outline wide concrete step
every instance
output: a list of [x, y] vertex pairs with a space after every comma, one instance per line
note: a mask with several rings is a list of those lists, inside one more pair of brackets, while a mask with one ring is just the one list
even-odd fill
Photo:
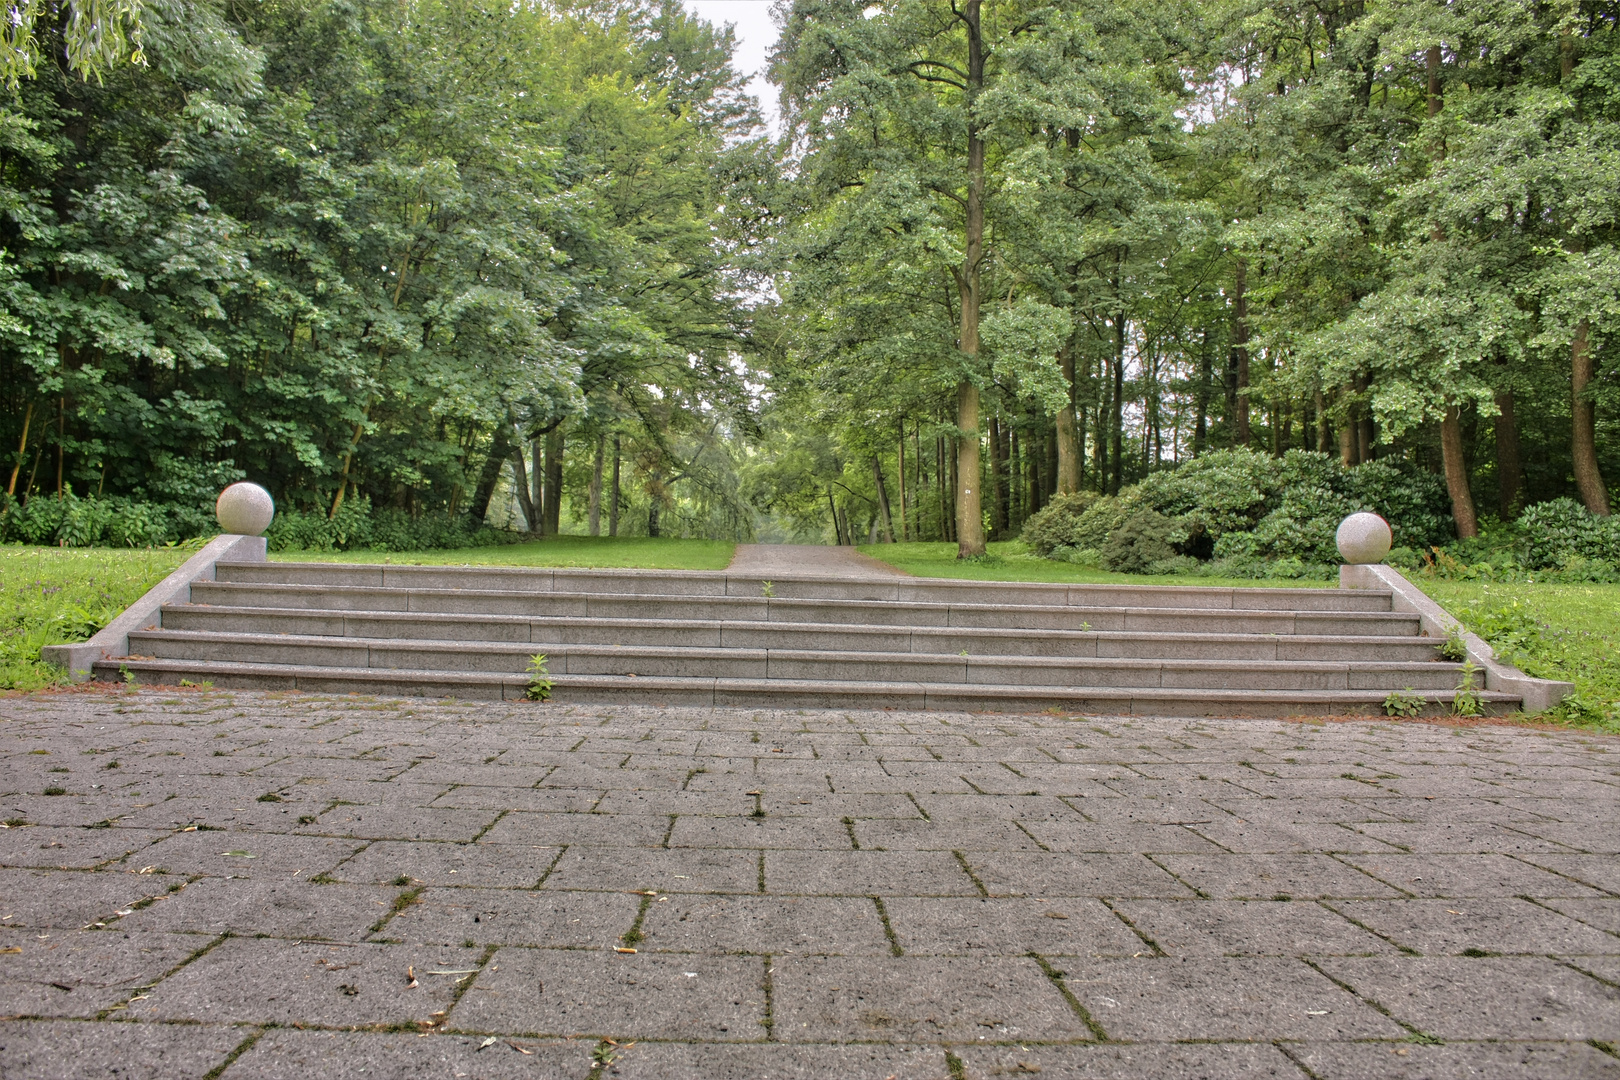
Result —
[[921, 628], [749, 622], [559, 618], [517, 620], [494, 618], [474, 621], [459, 617], [349, 614], [328, 617], [257, 609], [176, 606], [163, 610], [164, 629], [204, 633], [239, 633], [253, 636], [302, 635], [328, 640], [339, 637], [624, 646], [657, 646], [764, 649], [1025, 656], [1314, 661], [1418, 662], [1436, 659], [1436, 642], [1416, 636], [1229, 634], [1125, 631], [1046, 631], [988, 628]]
[[297, 666], [514, 673], [527, 672], [532, 655], [544, 654], [552, 674], [888, 682], [902, 681], [1020, 686], [1150, 687], [1266, 690], [1455, 689], [1461, 677], [1460, 665], [1435, 662], [1356, 662], [1012, 656], [932, 653], [661, 646], [581, 645], [561, 642], [485, 643], [192, 632], [159, 630], [131, 633], [131, 654], [167, 660], [269, 663]]
[[345, 615], [450, 615], [472, 618], [571, 618], [733, 621], [915, 627], [921, 626], [1055, 630], [1124, 630], [1265, 634], [1416, 635], [1418, 616], [1384, 611], [1309, 611], [1150, 607], [1122, 608], [910, 603], [851, 600], [805, 600], [725, 597], [670, 597], [603, 594], [556, 593], [541, 595], [471, 590], [419, 590], [200, 582], [191, 587], [191, 605], [279, 612], [309, 612], [324, 619]]
[[781, 575], [767, 585], [761, 578], [722, 571], [681, 571], [515, 567], [433, 566], [273, 562], [219, 566], [216, 573], [221, 582], [421, 590], [478, 590], [526, 593], [612, 593], [651, 596], [696, 596], [749, 598], [814, 599], [868, 600], [889, 603], [953, 603], [1044, 606], [1224, 608], [1243, 610], [1324, 610], [1390, 611], [1388, 591], [1257, 587], [1170, 586], [985, 582], [903, 576], [857, 580], [816, 575]]
[[[637, 677], [625, 675], [553, 675], [552, 702], [604, 702], [711, 706], [905, 709], [1028, 712], [1052, 709], [1079, 713], [1190, 716], [1382, 714], [1385, 690], [1272, 691], [1110, 687], [1019, 687], [891, 681], [879, 682], [701, 677]], [[183, 682], [233, 688], [517, 700], [528, 696], [528, 677], [512, 674], [301, 666], [288, 664], [129, 659], [98, 662], [94, 671], [101, 678], [129, 677], [137, 682], [174, 685]], [[1505, 694], [1479, 692], [1487, 710], [1511, 712], [1520, 702]], [[1423, 693], [1431, 711], [1445, 710], [1454, 696], [1451, 691]]]

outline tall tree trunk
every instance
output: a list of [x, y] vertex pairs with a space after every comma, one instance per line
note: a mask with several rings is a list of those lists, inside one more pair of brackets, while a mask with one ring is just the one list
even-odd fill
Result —
[[1514, 392], [1510, 389], [1495, 393], [1495, 401], [1498, 411], [1494, 424], [1500, 519], [1505, 522], [1515, 519], [1522, 503], [1523, 471], [1516, 425]]
[[900, 519], [900, 542], [907, 542], [910, 538], [910, 533], [907, 509], [908, 491], [906, 476], [906, 444], [903, 418], [900, 423], [897, 447], [897, 476]]
[[1596, 365], [1590, 350], [1590, 323], [1583, 319], [1578, 325], [1572, 343], [1572, 431], [1573, 470], [1579, 497], [1588, 510], [1594, 514], [1608, 516], [1611, 511], [1606, 484], [1600, 469], [1595, 442], [1595, 406], [1589, 395], [1589, 389], [1596, 375]]
[[1126, 335], [1126, 320], [1123, 311], [1114, 315], [1114, 336], [1112, 401], [1109, 428], [1111, 471], [1108, 482], [1109, 494], [1117, 494], [1121, 488], [1123, 479], [1123, 400]]
[[883, 542], [891, 544], [895, 542], [895, 535], [889, 500], [879, 458], [873, 454], [872, 464], [879, 508], [879, 521], [881, 526]]
[[14, 496], [21, 465], [26, 458], [26, 454], [31, 421], [35, 406], [34, 402], [30, 400], [27, 405], [16, 461], [10, 475], [7, 494]]
[[345, 453], [343, 467], [340, 474], [339, 484], [328, 516], [330, 521], [335, 518], [344, 500], [355, 450], [361, 438], [363, 431], [363, 421], [355, 424], [350, 443]]
[[[59, 399], [59, 416], [57, 446], [56, 497], [60, 502], [64, 497], [65, 441], [65, 396]], [[345, 478], [348, 472], [345, 468]]]
[[[983, 87], [985, 58], [980, 20], [982, 0], [965, 0], [959, 16], [967, 30], [967, 190], [965, 204], [965, 239], [963, 265], [957, 275], [960, 305], [960, 351], [974, 360], [979, 356], [980, 278], [985, 229], [984, 200], [985, 145], [975, 102]], [[986, 552], [982, 507], [979, 418], [981, 397], [977, 386], [966, 379], [957, 385], [957, 410], [956, 511], [958, 558], [980, 556]]]
[[532, 494], [528, 472], [525, 461], [525, 449], [521, 444], [514, 448], [512, 459], [514, 478], [514, 488], [518, 498], [520, 509], [524, 515], [526, 531], [537, 534], [540, 530], [540, 515], [537, 511]]
[[830, 513], [835, 532], [835, 546], [844, 546], [844, 535], [832, 489], [829, 486], [826, 490]]
[[1208, 328], [1204, 326], [1201, 330], [1201, 342], [1198, 373], [1195, 394], [1195, 420], [1192, 453], [1195, 458], [1203, 454], [1208, 446], [1208, 411], [1213, 388], [1213, 360]]
[[588, 527], [589, 535], [595, 537], [600, 536], [600, 516], [605, 455], [605, 435], [598, 434], [595, 442], [592, 475], [589, 490], [588, 517]]
[[990, 453], [990, 481], [988, 485], [991, 502], [992, 535], [994, 539], [1002, 539], [1009, 530], [1008, 487], [1006, 481], [1006, 462], [1002, 452], [1002, 430], [998, 415], [992, 413], [988, 421], [988, 441]]
[[1042, 434], [1042, 446], [1044, 451], [1042, 476], [1041, 507], [1045, 507], [1057, 489], [1057, 442], [1055, 428]]
[[835, 513], [840, 536], [840, 544], [845, 544], [849, 546], [854, 546], [856, 542], [849, 523], [846, 507], [835, 505]]
[[489, 504], [499, 481], [500, 473], [512, 451], [512, 443], [509, 424], [499, 423], [493, 432], [490, 452], [483, 465], [469, 510], [474, 520], [481, 524], [486, 520]]
[[1325, 396], [1319, 387], [1315, 392], [1315, 405], [1317, 428], [1317, 451], [1325, 454], [1330, 452], [1332, 443], [1332, 433], [1331, 420], [1328, 413]]
[[1478, 535], [1477, 517], [1467, 474], [1460, 420], [1460, 410], [1456, 405], [1448, 408], [1441, 422], [1441, 438], [1444, 473], [1452, 505], [1453, 515], [1459, 538], [1470, 538]]
[[1246, 287], [1247, 261], [1240, 257], [1236, 263], [1234, 285], [1233, 349], [1235, 373], [1235, 409], [1232, 425], [1234, 444], [1248, 447], [1251, 440], [1249, 395], [1250, 375], [1249, 334]]
[[529, 447], [530, 465], [529, 463], [531, 500], [535, 510], [535, 516], [531, 519], [531, 531], [543, 536], [546, 532], [544, 492], [544, 472], [543, 438], [530, 439]]
[[545, 523], [545, 530], [548, 535], [558, 535], [560, 531], [560, 511], [563, 492], [563, 461], [565, 449], [565, 435], [563, 427], [559, 424], [545, 437], [545, 465], [546, 471], [544, 493], [543, 516]]
[[613, 439], [613, 460], [611, 476], [611, 495], [609, 509], [609, 538], [618, 536], [619, 517], [622, 499], [621, 492], [621, 436], [615, 432]]
[[1074, 351], [1072, 339], [1058, 355], [1067, 395], [1066, 403], [1056, 417], [1056, 491], [1061, 494], [1079, 492], [1081, 483], [1083, 448], [1080, 438], [1077, 418]]

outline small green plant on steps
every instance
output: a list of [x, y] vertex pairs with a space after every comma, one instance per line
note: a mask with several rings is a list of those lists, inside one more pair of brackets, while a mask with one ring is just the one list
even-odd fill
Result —
[[1426, 699], [1408, 687], [1389, 694], [1384, 700], [1383, 707], [1387, 716], [1417, 717], [1421, 714], [1426, 704]]
[[526, 693], [527, 698], [532, 701], [545, 701], [550, 698], [553, 688], [553, 683], [549, 676], [547, 655], [542, 653], [531, 656], [528, 667], [529, 681]]
[[763, 597], [769, 599], [774, 597], [774, 583], [770, 580], [764, 580], [761, 582], [762, 588], [762, 593]]
[[1453, 624], [1448, 631], [1445, 641], [1437, 647], [1441, 658], [1451, 662], [1460, 662], [1467, 659], [1467, 651], [1466, 632], [1461, 624]]
[[1455, 692], [1453, 703], [1453, 714], [1460, 716], [1478, 716], [1483, 714], [1483, 700], [1474, 682], [1475, 677], [1479, 670], [1478, 666], [1469, 661], [1462, 665], [1460, 679]]

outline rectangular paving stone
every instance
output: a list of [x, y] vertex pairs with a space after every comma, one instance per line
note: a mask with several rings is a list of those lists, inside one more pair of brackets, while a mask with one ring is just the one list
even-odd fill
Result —
[[1613, 935], [1616, 941], [1620, 943], [1620, 899], [1550, 899], [1542, 902], [1545, 906]]
[[502, 948], [457, 1005], [448, 1022], [454, 1030], [511, 1034], [604, 1037], [625, 1041], [642, 1039], [716, 1041], [758, 1041], [765, 1035], [764, 965], [762, 959], [724, 956], [694, 956], [645, 952], [628, 955], [615, 952]]
[[427, 888], [414, 903], [388, 924], [383, 933], [388, 938], [427, 944], [504, 944], [559, 948], [613, 948], [632, 926], [642, 898], [625, 893], [575, 893], [546, 890], [535, 892], [510, 890]]
[[1031, 958], [937, 957], [908, 956], [871, 959], [822, 957], [786, 958], [776, 962], [773, 978], [774, 1037], [785, 1042], [862, 1041], [882, 1042], [1087, 1039], [1091, 1032]]
[[1500, 1080], [1598, 1080], [1620, 1077], [1620, 1061], [1582, 1043], [1509, 1043], [1451, 1042], [1441, 1046], [1375, 1042], [1369, 1043], [1309, 1043], [1289, 1048], [1320, 1080], [1471, 1080], [1484, 1077]]
[[1592, 887], [1504, 855], [1415, 853], [1408, 855], [1344, 856], [1345, 860], [1405, 891], [1426, 897], [1508, 897], [1522, 895], [1538, 897], [1589, 897], [1602, 895]]
[[143, 852], [169, 834], [165, 831], [127, 828], [49, 827], [10, 827], [0, 832], [0, 866], [70, 869], [87, 869], [106, 863], [110, 863], [136, 852]]
[[15, 1020], [0, 1022], [0, 1065], [7, 1080], [77, 1080], [88, 1077], [106, 1077], [121, 1080], [199, 1080], [224, 1063], [229, 1052], [247, 1036], [242, 1030], [225, 1026], [208, 1027], [147, 1024]]
[[1176, 901], [1120, 900], [1114, 904], [1140, 930], [1171, 956], [1274, 956], [1353, 955], [1394, 953], [1394, 947], [1325, 907], [1306, 901], [1283, 902], [1267, 901], [1221, 900]]
[[641, 929], [646, 937], [642, 949], [715, 954], [744, 952], [780, 955], [814, 953], [850, 955], [888, 955], [892, 950], [875, 903], [865, 898], [671, 895], [668, 899], [658, 898], [649, 908]]
[[588, 813], [512, 813], [505, 816], [479, 839], [491, 843], [527, 846], [584, 845], [618, 847], [659, 847], [668, 826], [668, 816]]
[[1297, 959], [1164, 957], [1149, 959], [1103, 960], [1066, 959], [1060, 964], [1066, 985], [1112, 1039], [1131, 1041], [1358, 1039], [1404, 1037], [1408, 1032]]
[[996, 853], [968, 853], [968, 862], [989, 893], [996, 896], [1097, 897], [1191, 897], [1194, 892], [1142, 854]]
[[202, 874], [211, 876], [290, 877], [296, 874], [305, 879], [330, 871], [363, 845], [363, 840], [202, 830], [175, 834], [141, 851], [138, 862], [162, 868], [172, 874]]
[[1024, 956], [1033, 951], [1044, 955], [1127, 956], [1152, 950], [1101, 902], [1083, 897], [1043, 902], [1031, 898], [894, 898], [885, 903], [896, 937], [908, 955], [971, 955]]
[[622, 892], [652, 889], [662, 892], [700, 892], [759, 893], [759, 856], [758, 852], [714, 849], [672, 849], [589, 847], [569, 847], [545, 882], [545, 889]]
[[[245, 938], [227, 940], [164, 980], [145, 1000], [131, 1003], [127, 1013], [137, 1020], [182, 1020], [206, 1023], [307, 1024], [335, 1026], [416, 1023], [429, 1020], [433, 1012], [448, 1009], [459, 975], [429, 975], [430, 971], [473, 969], [481, 953], [473, 948], [359, 944], [344, 946]], [[411, 970], [415, 971], [419, 986], [408, 987]]]
[[1395, 889], [1325, 854], [1231, 855], [1203, 855], [1191, 856], [1167, 854], [1156, 859], [1185, 883], [1214, 899], [1314, 899], [1328, 897], [1393, 897], [1401, 894]]
[[134, 994], [138, 988], [152, 984], [210, 940], [189, 935], [111, 930], [37, 932], [0, 930], [0, 1016], [90, 1017]]
[[1041, 1076], [1042, 1080], [1138, 1080], [1149, 1076], [1156, 1080], [1209, 1080], [1231, 1078], [1238, 1080], [1303, 1080], [1304, 1074], [1276, 1046], [1235, 1043], [1183, 1045], [1142, 1044], [1134, 1045], [1040, 1046], [969, 1046], [956, 1049], [964, 1067], [964, 1080], [989, 1080], [993, 1078]]
[[1427, 955], [1457, 955], [1471, 949], [1485, 952], [1569, 955], [1620, 954], [1620, 938], [1572, 919], [1557, 917], [1542, 906], [1514, 898], [1475, 898], [1465, 900], [1421, 899], [1385, 901], [1340, 901], [1331, 906], [1405, 947]]
[[77, 929], [99, 919], [106, 919], [117, 911], [148, 897], [166, 895], [170, 882], [181, 883], [174, 878], [160, 875], [139, 875], [123, 868], [96, 872], [0, 869], [0, 926]]
[[376, 841], [330, 871], [338, 880], [379, 884], [392, 883], [402, 876], [424, 885], [499, 888], [531, 888], [539, 882], [558, 857], [561, 848], [489, 844], [421, 843]]
[[841, 822], [826, 818], [778, 817], [768, 815], [760, 819], [740, 814], [726, 817], [687, 815], [678, 817], [668, 836], [668, 847], [807, 849], [849, 849], [849, 836]]
[[378, 840], [394, 839], [414, 841], [431, 840], [469, 842], [482, 833], [496, 820], [498, 811], [483, 809], [460, 809], [356, 806], [340, 805], [320, 815], [315, 822], [300, 827], [300, 832]]
[[1531, 957], [1409, 957], [1394, 959], [1324, 959], [1321, 968], [1368, 998], [1376, 1000], [1396, 1017], [1439, 1039], [1615, 1040], [1620, 1037], [1620, 991], [1548, 959]]
[[222, 933], [351, 941], [361, 940], [370, 926], [385, 914], [400, 889], [341, 884], [312, 884], [305, 880], [203, 878], [129, 915], [120, 924], [121, 929], [164, 930], [216, 936]]
[[640, 1043], [620, 1051], [607, 1075], [622, 1080], [822, 1080], [947, 1080], [949, 1071], [942, 1048], [871, 1045], [843, 1046], [693, 1044], [677, 1043]]
[[591, 1044], [528, 1040], [500, 1040], [486, 1048], [482, 1037], [436, 1034], [424, 1038], [418, 1034], [280, 1030], [267, 1031], [229, 1070], [229, 1076], [261, 1080], [303, 1080], [312, 1076], [337, 1080], [422, 1077], [476, 1077], [480, 1080], [584, 1080], [591, 1070]]
[[947, 852], [915, 851], [884, 852], [851, 850], [838, 852], [772, 851], [765, 852], [766, 890], [777, 895], [908, 896], [977, 895], [978, 889], [953, 855]]

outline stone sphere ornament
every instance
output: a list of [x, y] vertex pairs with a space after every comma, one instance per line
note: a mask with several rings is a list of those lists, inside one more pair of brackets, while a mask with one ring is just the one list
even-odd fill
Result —
[[259, 536], [270, 526], [275, 508], [271, 495], [265, 488], [253, 483], [241, 482], [228, 486], [220, 495], [216, 504], [216, 516], [224, 533], [251, 536]]
[[1341, 523], [1336, 534], [1336, 542], [1339, 551], [1346, 564], [1378, 564], [1389, 554], [1392, 543], [1392, 533], [1389, 525], [1381, 516], [1366, 511], [1347, 516]]

